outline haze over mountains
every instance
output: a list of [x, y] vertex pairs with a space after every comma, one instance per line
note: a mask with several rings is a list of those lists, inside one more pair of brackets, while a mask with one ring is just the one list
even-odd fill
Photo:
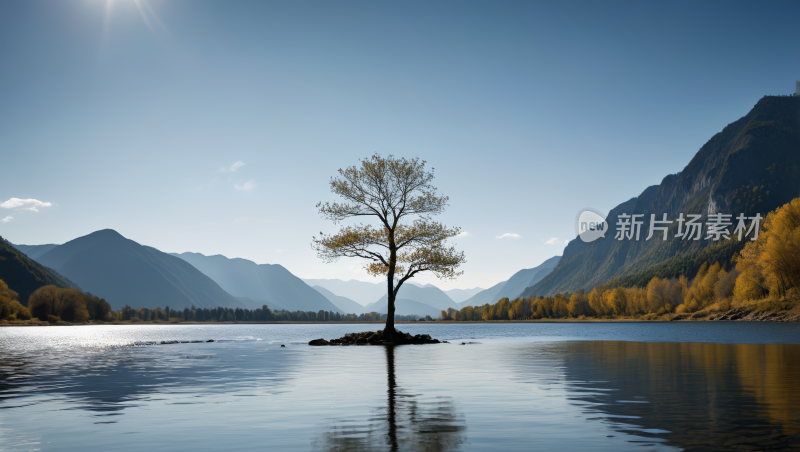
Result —
[[[414, 315], [423, 316], [428, 315], [434, 318], [439, 318], [441, 314], [442, 309], [438, 309], [425, 303], [410, 299], [400, 298], [395, 299], [395, 315]], [[388, 311], [388, 299], [385, 295], [382, 299], [368, 307], [368, 312], [377, 312], [381, 314], [386, 314]], [[454, 302], [451, 306], [456, 306]]]
[[367, 312], [366, 308], [362, 305], [346, 297], [339, 296], [321, 286], [313, 286], [313, 289], [317, 291], [324, 296], [344, 313], [353, 314], [361, 314]]
[[186, 253], [173, 255], [191, 264], [219, 284], [225, 291], [238, 297], [245, 297], [254, 301], [256, 305], [250, 308], [260, 307], [265, 303], [291, 310], [344, 312], [339, 309], [324, 296], [280, 265], [276, 264], [259, 264], [245, 259], [237, 258], [230, 259], [221, 255], [207, 256], [197, 253]]
[[458, 309], [467, 306], [481, 306], [485, 304], [492, 304], [503, 298], [516, 299], [528, 287], [537, 283], [553, 270], [557, 265], [561, 258], [560, 256], [554, 256], [534, 268], [521, 270], [514, 274], [509, 280], [501, 282], [488, 289], [479, 292], [465, 301], [459, 304]]
[[[383, 283], [372, 283], [355, 280], [344, 281], [335, 279], [307, 279], [303, 281], [314, 284], [314, 288], [324, 295], [341, 309], [347, 312], [371, 312], [386, 313], [388, 309], [387, 285]], [[423, 285], [406, 283], [399, 289], [396, 304], [396, 314], [409, 315], [439, 315], [441, 310], [458, 305], [443, 291], [437, 287], [429, 284]], [[370, 300], [364, 305], [349, 297], [340, 295], [344, 293], [357, 297], [361, 300]], [[351, 303], [358, 303], [357, 307]], [[403, 303], [398, 302], [402, 299]]]
[[[348, 298], [338, 296], [320, 286], [314, 286], [314, 288], [324, 295], [341, 310], [347, 313], [358, 314], [372, 312], [377, 312], [385, 315], [388, 311], [388, 303], [386, 295], [378, 301], [367, 306], [363, 306]], [[413, 300], [396, 298], [395, 311], [396, 315], [416, 315], [422, 317], [428, 315], [435, 319], [440, 316], [441, 310], [427, 304]]]
[[[649, 229], [651, 213], [659, 219], [665, 212], [669, 220], [676, 220], [680, 213], [704, 215], [701, 220], [704, 224], [711, 213], [731, 214], [733, 218], [742, 213], [749, 217], [766, 214], [800, 195], [800, 127], [797, 122], [800, 111], [800, 96], [768, 96], [761, 99], [747, 115], [729, 125], [703, 145], [685, 168], [678, 174], [667, 175], [660, 184], [646, 188], [640, 195], [622, 203], [610, 211], [606, 222], [612, 230], [603, 238], [587, 244], [579, 239], [570, 241], [558, 266], [542, 280], [525, 290], [524, 296], [549, 295], [591, 288], [618, 277], [624, 284], [643, 286], [654, 276], [664, 277], [693, 276], [703, 262], [727, 263], [746, 242], [736, 240], [720, 242], [705, 240], [705, 227], [701, 241], [676, 239], [677, 223], [673, 222], [669, 227], [668, 240], [644, 240]], [[618, 217], [622, 214], [643, 214], [642, 240], [614, 240]]]
[[350, 299], [364, 306], [374, 302], [387, 292], [387, 284], [384, 282], [377, 282], [373, 283], [356, 280], [351, 280], [345, 281], [338, 279], [302, 279], [310, 286], [320, 286], [333, 293]]
[[[422, 286], [411, 284], [405, 284], [399, 288], [397, 295], [397, 300], [402, 299], [411, 300], [433, 307], [438, 313], [442, 310], [446, 310], [451, 307], [454, 308], [458, 305], [438, 287], [432, 285]], [[388, 306], [388, 295], [384, 293], [381, 298], [367, 306], [368, 311], [373, 311], [381, 313], [380, 307], [383, 306]]]
[[55, 244], [46, 244], [42, 245], [12, 245], [17, 249], [23, 253], [28, 257], [35, 260], [40, 256], [54, 248], [59, 245]]
[[485, 289], [479, 287], [468, 289], [452, 289], [443, 291], [455, 302], [458, 303], [465, 301], [480, 292]]

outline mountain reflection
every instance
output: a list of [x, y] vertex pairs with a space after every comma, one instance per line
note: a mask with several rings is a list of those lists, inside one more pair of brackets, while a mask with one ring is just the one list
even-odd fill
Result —
[[[155, 345], [144, 347], [119, 347], [97, 351], [75, 350], [68, 351], [50, 350], [27, 356], [15, 356], [0, 349], [0, 409], [40, 403], [47, 403], [57, 399], [67, 400], [71, 409], [85, 410], [111, 416], [122, 413], [128, 408], [171, 397], [201, 392], [206, 398], [232, 393], [250, 392], [266, 388], [276, 391], [298, 372], [298, 359], [276, 351], [260, 357], [241, 354], [249, 351], [236, 344], [231, 344], [226, 348], [204, 344], [182, 344], [178, 345]], [[269, 359], [269, 368], [265, 370], [264, 361]], [[205, 403], [200, 398], [191, 403]], [[226, 365], [220, 364], [223, 358]]]
[[556, 345], [547, 352], [563, 358], [565, 383], [573, 403], [585, 405], [588, 411], [601, 415], [598, 419], [616, 426], [618, 431], [658, 439], [690, 451], [737, 450], [781, 450], [800, 447], [800, 354], [800, 345], [750, 345], [682, 343], [601, 342], [569, 342]]
[[395, 369], [395, 350], [393, 346], [386, 346], [387, 396], [386, 406], [375, 407], [373, 416], [364, 420], [336, 419], [329, 431], [319, 434], [314, 443], [315, 450], [334, 451], [428, 451], [432, 452], [460, 450], [460, 446], [466, 442], [466, 423], [463, 417], [457, 412], [455, 403], [448, 397], [440, 397], [429, 400], [421, 400], [417, 395], [408, 393], [397, 385]]

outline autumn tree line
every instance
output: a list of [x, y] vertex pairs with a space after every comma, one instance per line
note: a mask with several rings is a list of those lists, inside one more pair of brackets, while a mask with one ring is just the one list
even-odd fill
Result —
[[441, 319], [465, 321], [606, 318], [640, 318], [645, 320], [657, 318], [666, 314], [681, 314], [708, 313], [728, 310], [735, 306], [753, 306], [756, 310], [769, 311], [788, 310], [800, 305], [800, 197], [767, 215], [757, 240], [747, 244], [734, 259], [728, 271], [721, 263], [703, 264], [691, 281], [684, 276], [677, 278], [652, 278], [645, 287], [617, 287], [613, 281], [593, 288], [589, 293], [582, 290], [573, 293], [514, 299], [503, 298], [494, 304], [442, 311]]

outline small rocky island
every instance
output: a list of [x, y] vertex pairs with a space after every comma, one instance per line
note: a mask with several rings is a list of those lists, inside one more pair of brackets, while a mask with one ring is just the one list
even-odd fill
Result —
[[383, 330], [371, 332], [351, 333], [340, 338], [329, 341], [322, 338], [310, 341], [309, 345], [315, 346], [338, 345], [346, 346], [349, 345], [376, 345], [437, 344], [443, 342], [436, 339], [432, 339], [428, 334], [417, 335], [413, 336], [395, 329], [394, 340], [390, 342], [384, 340]]

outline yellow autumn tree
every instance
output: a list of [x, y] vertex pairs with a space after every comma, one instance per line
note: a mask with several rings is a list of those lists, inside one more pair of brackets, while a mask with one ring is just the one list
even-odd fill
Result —
[[603, 292], [596, 287], [591, 290], [588, 296], [588, 301], [590, 306], [599, 318], [605, 315], [605, 308], [603, 300]]
[[737, 268], [741, 273], [734, 290], [734, 294], [737, 300], [755, 299], [767, 296], [776, 299], [784, 298], [792, 288], [800, 288], [800, 198], [797, 198], [767, 215], [757, 240], [746, 245], [737, 261]]
[[31, 318], [30, 311], [17, 300], [18, 293], [10, 289], [2, 279], [0, 279], [0, 320], [27, 320]]

